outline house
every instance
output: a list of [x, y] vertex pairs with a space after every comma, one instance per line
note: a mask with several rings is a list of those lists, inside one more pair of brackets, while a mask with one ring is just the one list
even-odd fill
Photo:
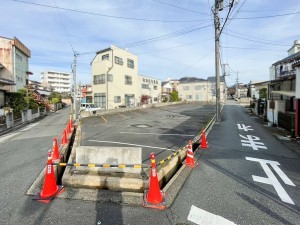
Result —
[[88, 103], [93, 103], [92, 90], [92, 85], [90, 84], [86, 84], [88, 85], [83, 85], [79, 86], [79, 91], [80, 89], [79, 93], [81, 93], [81, 100], [82, 98], [81, 102]]
[[1, 96], [3, 95], [3, 91], [15, 92], [26, 85], [28, 85], [29, 75], [33, 74], [29, 70], [29, 59], [31, 56], [31, 52], [20, 40], [15, 37], [12, 39], [10, 38], [0, 37], [0, 88], [3, 90]]
[[[180, 98], [185, 101], [193, 101], [208, 102], [212, 102], [216, 101], [216, 92], [215, 77], [208, 77], [207, 80], [201, 78], [191, 77], [184, 77], [179, 80], [178, 89], [179, 98]], [[226, 85], [224, 77], [221, 77], [220, 82], [220, 102], [225, 102], [227, 94]]]
[[52, 71], [48, 70], [50, 71], [45, 71], [41, 73], [41, 82], [44, 83], [48, 83], [52, 87], [54, 91], [62, 94], [66, 96], [67, 95], [71, 93], [71, 73], [69, 73], [58, 71]]
[[300, 136], [300, 59], [298, 58], [292, 63], [292, 67], [295, 68], [296, 72], [296, 76], [295, 99], [295, 132], [295, 136], [298, 137]]
[[169, 78], [168, 77], [167, 81], [161, 82], [161, 95], [162, 101], [169, 101], [170, 99], [170, 95], [172, 92], [173, 91], [178, 91], [178, 87], [179, 81], [177, 80], [172, 80]]
[[293, 45], [288, 51], [289, 55], [285, 58], [278, 61], [272, 64], [270, 68], [270, 77], [271, 79], [268, 85], [268, 96], [267, 119], [271, 122], [288, 130], [293, 134], [299, 135], [299, 99], [296, 98], [296, 75], [298, 70], [300, 57], [300, 40], [296, 40]]

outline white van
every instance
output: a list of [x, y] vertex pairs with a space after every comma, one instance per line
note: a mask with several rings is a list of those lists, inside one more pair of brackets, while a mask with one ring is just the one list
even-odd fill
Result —
[[80, 112], [82, 111], [86, 111], [93, 112], [93, 114], [95, 114], [97, 110], [102, 110], [102, 108], [101, 107], [97, 107], [97, 105], [93, 103], [81, 103], [80, 108]]

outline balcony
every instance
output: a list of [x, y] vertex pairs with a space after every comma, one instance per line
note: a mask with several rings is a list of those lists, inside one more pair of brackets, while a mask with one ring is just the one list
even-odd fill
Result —
[[280, 71], [279, 76], [282, 77], [294, 75], [296, 74], [296, 70], [294, 69], [295, 70], [285, 71]]

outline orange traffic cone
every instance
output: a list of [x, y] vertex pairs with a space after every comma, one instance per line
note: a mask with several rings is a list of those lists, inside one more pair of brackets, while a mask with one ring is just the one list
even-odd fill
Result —
[[72, 133], [72, 129], [73, 129], [71, 121], [68, 123], [68, 125], [70, 132], [71, 133]]
[[56, 179], [52, 163], [51, 151], [49, 151], [48, 154], [48, 159], [46, 167], [46, 171], [43, 189], [42, 189], [41, 193], [34, 198], [33, 199], [33, 200], [37, 200], [43, 202], [50, 202], [63, 188], [62, 186], [58, 186], [56, 183]]
[[64, 130], [61, 142], [61, 144], [68, 144], [67, 134], [66, 130]]
[[70, 130], [69, 122], [66, 127], [67, 135], [68, 136], [71, 132], [71, 128]]
[[187, 152], [185, 164], [190, 167], [194, 167], [198, 164], [196, 163], [195, 163], [193, 151], [192, 146], [192, 142], [191, 139], [188, 143], [187, 148]]
[[58, 161], [60, 158], [60, 154], [59, 152], [57, 139], [56, 136], [53, 140], [52, 155], [52, 160], [54, 161]]
[[160, 209], [165, 209], [166, 205], [165, 200], [165, 193], [160, 190], [160, 188], [157, 175], [155, 159], [155, 154], [153, 153], [150, 154], [151, 162], [151, 167], [149, 183], [149, 188], [148, 192], [147, 189], [144, 194], [144, 198], [143, 205], [145, 207]]
[[72, 115], [70, 115], [70, 123], [69, 121], [70, 125], [71, 130], [74, 126], [72, 122]]
[[200, 148], [207, 149], [208, 147], [205, 134], [204, 131], [205, 130], [202, 130], [201, 139], [201, 141]]

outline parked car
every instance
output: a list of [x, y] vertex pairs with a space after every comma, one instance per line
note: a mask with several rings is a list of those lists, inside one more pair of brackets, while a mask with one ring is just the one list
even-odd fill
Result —
[[102, 108], [97, 106], [96, 104], [92, 103], [81, 103], [80, 108], [80, 112], [83, 111], [88, 111], [93, 113], [94, 114], [97, 112], [95, 111], [102, 110]]

